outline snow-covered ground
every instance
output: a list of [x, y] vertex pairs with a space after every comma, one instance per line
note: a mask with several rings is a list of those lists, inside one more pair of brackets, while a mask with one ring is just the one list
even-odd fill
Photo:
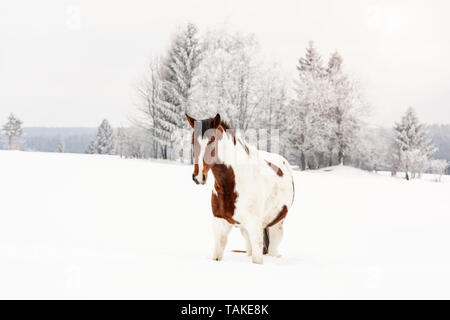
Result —
[[211, 261], [212, 239], [210, 223], [210, 187], [195, 185], [191, 179], [192, 167], [140, 160], [128, 160], [105, 156], [0, 151], [0, 298], [169, 298], [208, 299], [385, 298], [450, 298], [450, 180], [447, 175], [440, 184], [427, 177], [421, 180], [408, 181], [346, 167], [337, 167], [319, 171], [295, 172], [296, 198], [285, 224], [285, 236], [280, 249], [282, 258], [265, 257], [264, 265], [253, 265], [245, 254], [233, 253], [230, 249], [244, 249], [245, 245], [238, 230], [233, 230], [222, 262]]

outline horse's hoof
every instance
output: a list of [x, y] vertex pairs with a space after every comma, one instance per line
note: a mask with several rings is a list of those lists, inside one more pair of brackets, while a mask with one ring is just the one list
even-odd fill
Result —
[[277, 253], [275, 254], [268, 253], [268, 257], [269, 256], [276, 258], [281, 258], [282, 255]]
[[256, 264], [262, 264], [263, 262], [263, 258], [261, 257], [262, 258], [257, 257], [253, 257], [252, 260], [253, 263]]

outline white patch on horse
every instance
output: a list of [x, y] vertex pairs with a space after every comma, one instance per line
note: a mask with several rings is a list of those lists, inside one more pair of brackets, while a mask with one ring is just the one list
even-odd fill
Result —
[[198, 159], [198, 166], [199, 168], [198, 173], [196, 177], [196, 180], [201, 184], [205, 184], [206, 182], [207, 181], [203, 179], [203, 168], [204, 166], [203, 159], [205, 155], [206, 147], [209, 139], [203, 138], [199, 135], [197, 139], [200, 146], [200, 151]]

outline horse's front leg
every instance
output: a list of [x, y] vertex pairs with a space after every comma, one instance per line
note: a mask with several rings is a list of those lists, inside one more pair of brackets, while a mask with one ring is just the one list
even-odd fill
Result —
[[225, 219], [213, 217], [213, 221], [214, 245], [215, 245], [212, 259], [216, 261], [220, 261], [223, 257], [223, 253], [227, 242], [227, 238], [232, 226]]

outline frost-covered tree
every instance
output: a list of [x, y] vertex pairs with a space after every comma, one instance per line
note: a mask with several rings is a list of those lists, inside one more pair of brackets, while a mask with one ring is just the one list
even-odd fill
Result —
[[152, 156], [152, 150], [151, 139], [147, 131], [139, 127], [130, 127], [128, 128], [122, 127], [117, 130], [116, 147], [116, 154], [120, 155], [121, 157], [130, 158], [146, 159]]
[[294, 97], [291, 104], [289, 127], [289, 141], [293, 152], [298, 155], [298, 161], [302, 170], [304, 170], [308, 167], [315, 168], [319, 166], [319, 162], [318, 155], [327, 152], [331, 133], [329, 117], [329, 107], [332, 96], [332, 88], [326, 76], [320, 55], [312, 42], [310, 42], [306, 50], [305, 57], [300, 58], [297, 68], [298, 72], [298, 78], [295, 83], [294, 92]]
[[302, 169], [333, 165], [335, 163], [343, 164], [347, 160], [355, 160], [361, 167], [364, 159], [369, 160], [369, 155], [361, 155], [364, 149], [368, 152], [367, 146], [361, 136], [365, 106], [358, 88], [342, 70], [342, 58], [337, 52], [332, 55], [326, 68], [323, 66], [322, 59], [312, 41], [306, 49], [305, 56], [300, 58], [297, 66], [298, 76], [294, 89], [294, 97], [291, 104], [289, 122], [289, 140], [292, 152], [298, 155], [298, 161]]
[[432, 173], [437, 175], [436, 181], [440, 182], [441, 181], [441, 177], [445, 174], [447, 169], [450, 165], [448, 161], [447, 160], [439, 159], [433, 159], [428, 162], [428, 170]]
[[[185, 115], [192, 91], [194, 75], [200, 62], [200, 47], [197, 28], [193, 23], [188, 23], [185, 27], [176, 34], [173, 39], [167, 55], [162, 61], [163, 68], [161, 74], [163, 79], [163, 83], [161, 98], [162, 102], [159, 108], [161, 115], [158, 119], [159, 124], [165, 140], [170, 142], [169, 146], [180, 142], [173, 136], [176, 136], [175, 132], [188, 126], [185, 119]], [[190, 145], [186, 147], [190, 148]]]
[[356, 138], [353, 143], [352, 147], [346, 156], [351, 160], [349, 163], [358, 168], [371, 171], [376, 171], [390, 167], [387, 160], [389, 154], [389, 145], [392, 138], [390, 134], [383, 128], [365, 128]]
[[90, 154], [96, 154], [97, 152], [96, 145], [96, 141], [95, 139], [91, 141], [90, 142], [87, 147], [85, 151], [85, 153]]
[[405, 177], [407, 180], [421, 174], [425, 168], [427, 162], [432, 156], [436, 152], [436, 148], [432, 144], [424, 125], [420, 123], [413, 108], [409, 107], [399, 123], [394, 124], [394, 134], [392, 166], [394, 175], [399, 170], [405, 171]]
[[[147, 74], [137, 89], [140, 100], [140, 116], [135, 121], [137, 126], [146, 130], [151, 138], [153, 145], [153, 157], [160, 157], [165, 159], [170, 157], [170, 151], [178, 142], [178, 131], [188, 128], [184, 116], [189, 104], [193, 83], [193, 79], [201, 57], [199, 40], [197, 27], [193, 23], [188, 23], [176, 33], [172, 39], [168, 52], [161, 58], [156, 58], [152, 60]], [[190, 150], [190, 143], [185, 147]]]
[[257, 112], [261, 106], [263, 94], [261, 89], [262, 73], [259, 45], [254, 35], [245, 35], [229, 32], [223, 29], [208, 31], [203, 39], [202, 54], [202, 59], [195, 82], [189, 113], [201, 118], [206, 117], [220, 113], [224, 120], [230, 123], [231, 127], [245, 130], [254, 126], [257, 119]]
[[58, 144], [57, 149], [56, 151], [60, 153], [64, 153], [66, 148], [66, 145], [64, 139], [60, 139], [59, 143]]
[[[264, 69], [261, 85], [262, 97], [260, 107], [257, 113], [257, 127], [267, 130], [268, 135], [278, 135], [278, 141], [272, 141], [270, 136], [268, 137], [267, 146], [267, 151], [271, 152], [275, 152], [287, 155], [288, 133], [286, 129], [286, 124], [290, 116], [289, 102], [288, 89], [287, 91], [288, 83], [287, 77], [283, 73], [280, 66], [274, 63], [265, 68]], [[272, 145], [278, 142], [278, 146]]]
[[297, 69], [300, 75], [300, 77], [308, 75], [312, 75], [315, 78], [320, 78], [325, 76], [325, 71], [322, 59], [320, 54], [315, 46], [313, 41], [309, 41], [308, 47], [306, 49], [305, 56], [300, 58], [298, 62]]
[[114, 140], [114, 133], [112, 128], [108, 121], [104, 119], [98, 129], [96, 141], [97, 153], [102, 154], [113, 154], [115, 141]]
[[86, 153], [93, 154], [114, 154], [115, 139], [113, 130], [111, 126], [108, 121], [104, 119], [98, 128], [96, 138], [89, 144], [87, 148]]
[[287, 77], [283, 73], [280, 66], [265, 59], [261, 52], [260, 47], [255, 35], [251, 34], [233, 33], [223, 28], [208, 30], [202, 42], [202, 59], [195, 78], [195, 84], [188, 113], [200, 118], [205, 118], [220, 113], [222, 118], [229, 123], [231, 128], [239, 130], [253, 144], [257, 143], [260, 148], [276, 152], [287, 153], [287, 139], [286, 120], [289, 116], [288, 107], [289, 98]]
[[329, 111], [330, 123], [332, 134], [330, 146], [333, 146], [337, 153], [337, 160], [339, 164], [344, 164], [344, 161], [351, 149], [357, 147], [357, 143], [361, 141], [359, 135], [363, 123], [362, 119], [365, 111], [365, 105], [362, 100], [359, 92], [355, 84], [351, 82], [342, 70], [342, 65], [343, 59], [336, 51], [331, 57], [328, 63], [327, 76], [332, 87], [332, 97], [330, 101]]
[[145, 130], [152, 141], [152, 158], [167, 158], [167, 150], [166, 146], [170, 144], [171, 138], [167, 131], [162, 126], [164, 115], [163, 109], [167, 106], [166, 105], [163, 99], [163, 84], [161, 58], [154, 58], [149, 66], [147, 74], [142, 80], [137, 89], [140, 101], [139, 111], [140, 111], [138, 118], [135, 119], [136, 126]]
[[116, 143], [115, 150], [116, 154], [120, 156], [121, 158], [126, 156], [127, 140], [126, 131], [125, 133], [126, 128], [125, 127], [121, 127], [117, 129], [116, 139]]
[[8, 118], [8, 121], [4, 124], [2, 128], [2, 132], [5, 138], [7, 147], [9, 150], [18, 149], [20, 148], [21, 138], [23, 133], [22, 126], [22, 121], [15, 116], [12, 112]]

